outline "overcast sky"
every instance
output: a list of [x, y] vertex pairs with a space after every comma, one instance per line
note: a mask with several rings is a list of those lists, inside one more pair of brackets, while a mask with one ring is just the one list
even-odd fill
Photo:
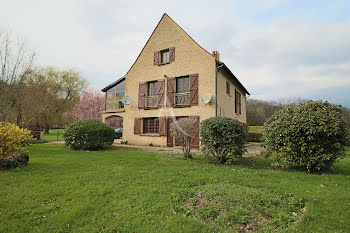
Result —
[[310, 1], [265, 0], [253, 1], [187, 1], [163, 1], [71, 0], [0, 0], [0, 27], [8, 29], [26, 39], [38, 55], [36, 64], [43, 66], [56, 66], [62, 68], [74, 68], [89, 80], [91, 87], [101, 89], [125, 74], [133, 63], [164, 12], [171, 17], [202, 46], [208, 51], [219, 50], [222, 60], [238, 78], [251, 94], [251, 98], [267, 99], [292, 98], [307, 98], [328, 100], [333, 103], [350, 107], [350, 1]]

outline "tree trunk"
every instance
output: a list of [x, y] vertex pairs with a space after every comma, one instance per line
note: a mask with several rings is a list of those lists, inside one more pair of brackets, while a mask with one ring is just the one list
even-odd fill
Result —
[[47, 134], [49, 134], [49, 128], [50, 128], [48, 123], [45, 123], [44, 129], [44, 133]]
[[219, 160], [220, 164], [224, 164], [226, 161], [226, 157], [221, 155], [220, 158], [220, 162]]

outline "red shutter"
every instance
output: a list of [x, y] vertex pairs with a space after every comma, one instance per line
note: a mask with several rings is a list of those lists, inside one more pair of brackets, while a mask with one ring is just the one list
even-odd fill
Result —
[[160, 51], [155, 51], [154, 54], [154, 65], [159, 65]]
[[165, 131], [166, 127], [165, 123], [166, 119], [165, 121], [166, 118], [164, 117], [160, 117], [159, 120], [159, 135], [163, 136], [167, 133]]
[[198, 105], [198, 74], [192, 74], [189, 76], [190, 82], [190, 105]]
[[170, 49], [169, 47], [169, 60], [170, 62], [174, 62], [175, 60], [175, 47], [171, 47]]
[[172, 117], [168, 117], [167, 120], [167, 145], [169, 147], [173, 147], [173, 137], [170, 130], [170, 126], [173, 122], [174, 118]]
[[158, 95], [157, 102], [157, 107], [163, 107], [164, 105], [164, 97], [165, 85], [165, 81], [163, 80], [158, 80], [157, 83], [157, 97]]
[[144, 82], [140, 82], [139, 85], [139, 95], [138, 104], [138, 108], [144, 108], [145, 106], [145, 95], [146, 83]]
[[174, 101], [175, 95], [174, 97], [175, 89], [175, 78], [168, 78], [167, 81], [167, 98], [166, 103], [167, 101], [167, 107], [173, 107], [174, 105]]
[[141, 132], [141, 118], [135, 118], [134, 121], [134, 134], [140, 134]]
[[191, 140], [191, 147], [194, 148], [199, 148], [199, 131], [200, 117], [198, 116], [190, 116], [191, 119], [195, 119], [196, 121], [195, 125], [196, 123], [195, 132], [193, 134], [193, 138]]

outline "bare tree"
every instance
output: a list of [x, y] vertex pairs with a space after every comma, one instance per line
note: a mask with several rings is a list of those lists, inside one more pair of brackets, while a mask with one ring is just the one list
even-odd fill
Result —
[[35, 53], [31, 50], [25, 41], [20, 39], [14, 39], [11, 33], [5, 30], [0, 30], [0, 66], [1, 64], [0, 73], [0, 121], [14, 122], [15, 120], [13, 117], [13, 109], [17, 102], [20, 95], [20, 90], [23, 85], [24, 78], [31, 68], [35, 57]]
[[173, 136], [176, 140], [177, 142], [181, 143], [185, 159], [186, 158], [192, 158], [192, 156], [190, 152], [191, 148], [191, 141], [194, 136], [194, 135], [196, 128], [196, 120], [191, 118], [181, 118], [170, 125], [170, 130]]
[[248, 126], [258, 126], [263, 125], [265, 121], [269, 118], [275, 113], [284, 107], [291, 104], [299, 104], [305, 102], [306, 100], [299, 98], [280, 98], [276, 100], [272, 101], [267, 101], [255, 99], [249, 99], [251, 98], [247, 99], [247, 122]]

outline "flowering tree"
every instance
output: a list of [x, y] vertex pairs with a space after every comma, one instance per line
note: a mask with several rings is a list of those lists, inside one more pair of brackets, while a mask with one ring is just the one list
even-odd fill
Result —
[[73, 118], [78, 121], [78, 120], [89, 119], [95, 119], [101, 121], [102, 119], [102, 111], [104, 110], [105, 98], [103, 94], [93, 89], [88, 89], [84, 94], [82, 98], [74, 107], [72, 111]]
[[114, 116], [116, 117], [111, 117], [107, 119], [107, 124], [112, 127], [115, 128], [122, 128], [123, 126], [123, 118], [118, 116]]

